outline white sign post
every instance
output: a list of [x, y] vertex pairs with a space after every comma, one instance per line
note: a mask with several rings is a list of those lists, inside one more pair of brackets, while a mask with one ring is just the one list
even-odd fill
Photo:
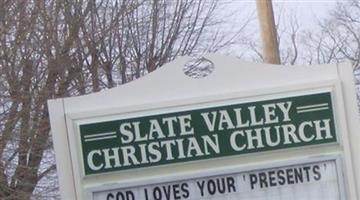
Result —
[[116, 88], [84, 96], [52, 100], [48, 102], [62, 199], [74, 200], [172, 200], [185, 199], [194, 200], [247, 199], [251, 200], [282, 199], [307, 200], [325, 199], [334, 200], [348, 200], [359, 199], [360, 183], [360, 174], [355, 170], [360, 168], [360, 157], [356, 155], [360, 150], [360, 130], [351, 64], [312, 66], [314, 67], [294, 66], [290, 67], [262, 64], [244, 63], [235, 58], [218, 55], [209, 55], [205, 57], [214, 64], [215, 70], [207, 77], [200, 79], [193, 79], [183, 74], [183, 66], [190, 58], [181, 58], [140, 79]]

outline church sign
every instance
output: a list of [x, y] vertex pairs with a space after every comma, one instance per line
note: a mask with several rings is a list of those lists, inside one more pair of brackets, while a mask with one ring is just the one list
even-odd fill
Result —
[[65, 200], [220, 200], [224, 199], [233, 200], [243, 199], [252, 200], [280, 199], [309, 200], [327, 199], [332, 200], [351, 200], [360, 199], [360, 157], [358, 153], [360, 149], [360, 127], [352, 66], [348, 63], [336, 65], [302, 66], [281, 66], [243, 62], [236, 58], [211, 54], [202, 59], [208, 61], [215, 67], [211, 74], [203, 78], [192, 78], [184, 74], [184, 65], [188, 66], [190, 60], [187, 56], [179, 58], [142, 78], [121, 86], [88, 95], [50, 100], [48, 104], [61, 196]]

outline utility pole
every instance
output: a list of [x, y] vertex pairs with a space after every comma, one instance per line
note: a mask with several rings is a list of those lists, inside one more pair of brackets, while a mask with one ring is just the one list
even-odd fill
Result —
[[277, 32], [275, 26], [273, 10], [272, 4], [272, 0], [256, 0], [256, 3], [258, 16], [260, 27], [262, 42], [263, 52], [263, 56], [264, 62], [274, 64], [280, 64], [280, 60], [278, 43], [277, 38]]

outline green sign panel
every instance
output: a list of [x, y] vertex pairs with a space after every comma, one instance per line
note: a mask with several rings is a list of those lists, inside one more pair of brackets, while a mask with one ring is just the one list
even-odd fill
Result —
[[196, 109], [179, 112], [166, 113], [149, 116], [141, 116], [132, 118], [80, 125], [81, 142], [84, 167], [86, 175], [168, 164], [215, 158], [298, 147], [337, 142], [330, 92], [323, 93], [253, 102]]

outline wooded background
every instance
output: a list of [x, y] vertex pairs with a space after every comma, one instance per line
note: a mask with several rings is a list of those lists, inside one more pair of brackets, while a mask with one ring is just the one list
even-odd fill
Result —
[[[0, 199], [22, 200], [29, 199], [59, 199], [55, 160], [52, 145], [47, 104], [48, 99], [81, 95], [99, 91], [129, 82], [155, 70], [178, 56], [185, 55], [198, 56], [208, 52], [220, 52], [234, 55], [247, 60], [262, 62], [260, 38], [250, 37], [246, 29], [254, 25], [255, 16], [242, 16], [241, 26], [234, 26], [227, 32], [222, 29], [223, 17], [217, 16], [222, 7], [221, 1], [213, 0], [180, 0], [176, 1], [160, 0], [143, 1], [137, 0], [0, 0]], [[358, 86], [360, 78], [359, 66], [360, 58], [360, 2], [356, 0], [342, 1], [329, 13], [329, 17], [319, 22], [316, 30], [302, 29], [297, 16], [275, 14], [278, 36], [281, 63], [286, 65], [337, 63], [349, 59], [353, 64]]]

